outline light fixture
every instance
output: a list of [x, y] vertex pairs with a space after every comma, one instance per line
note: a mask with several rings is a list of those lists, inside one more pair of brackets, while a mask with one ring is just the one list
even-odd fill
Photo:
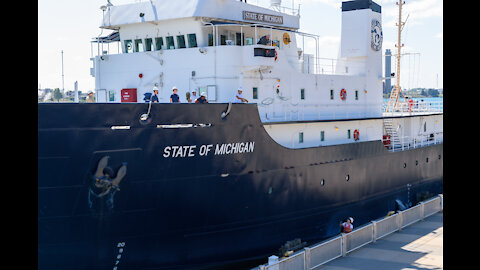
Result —
[[337, 132], [339, 128], [336, 126], [335, 125], [335, 129]]

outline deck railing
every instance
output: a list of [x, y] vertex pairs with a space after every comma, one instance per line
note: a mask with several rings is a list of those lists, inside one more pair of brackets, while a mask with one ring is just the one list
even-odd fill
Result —
[[277, 261], [276, 255], [269, 258], [269, 264], [261, 265], [253, 269], [268, 270], [312, 270], [337, 258], [346, 256], [349, 253], [366, 245], [389, 235], [438, 212], [443, 210], [443, 193], [437, 196], [422, 202], [415, 206], [405, 210], [383, 218], [375, 220], [370, 223], [355, 229], [350, 233], [343, 233], [297, 252], [290, 256]]

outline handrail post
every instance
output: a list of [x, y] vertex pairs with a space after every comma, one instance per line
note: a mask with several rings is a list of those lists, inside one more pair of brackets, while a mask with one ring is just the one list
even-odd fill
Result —
[[377, 239], [377, 223], [376, 221], [372, 221], [372, 242], [375, 243]]
[[307, 247], [304, 248], [305, 252], [304, 261], [305, 270], [310, 270], [311, 266], [311, 248]]

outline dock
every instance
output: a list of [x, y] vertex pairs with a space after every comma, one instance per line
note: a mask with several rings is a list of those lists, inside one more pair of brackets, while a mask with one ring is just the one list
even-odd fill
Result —
[[375, 242], [367, 245], [345, 256], [329, 262], [315, 269], [330, 270], [354, 270], [365, 269], [374, 270], [397, 269], [443, 269], [443, 212], [439, 212], [421, 221], [417, 222], [405, 228]]
[[399, 269], [443, 269], [443, 193], [415, 206], [380, 219], [374, 220], [348, 233], [342, 233], [331, 238], [298, 251], [287, 257], [280, 259], [276, 256], [269, 256], [267, 264], [261, 265], [253, 269], [266, 270], [343, 270], [366, 269], [370, 270]]

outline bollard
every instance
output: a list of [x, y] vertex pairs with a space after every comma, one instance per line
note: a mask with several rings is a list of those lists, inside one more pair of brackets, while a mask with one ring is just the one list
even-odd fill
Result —
[[341, 233], [341, 249], [342, 257], [345, 257], [347, 253], [347, 249], [346, 238], [345, 233]]
[[401, 231], [402, 230], [403, 220], [403, 212], [399, 210], [398, 213], [397, 219], [398, 231]]
[[278, 261], [279, 263], [279, 257], [274, 255], [273, 255], [268, 258], [268, 267], [269, 265], [268, 269], [277, 270], [279, 270], [279, 266]]
[[440, 197], [440, 203], [441, 211], [443, 211], [443, 194], [439, 194], [438, 196]]

